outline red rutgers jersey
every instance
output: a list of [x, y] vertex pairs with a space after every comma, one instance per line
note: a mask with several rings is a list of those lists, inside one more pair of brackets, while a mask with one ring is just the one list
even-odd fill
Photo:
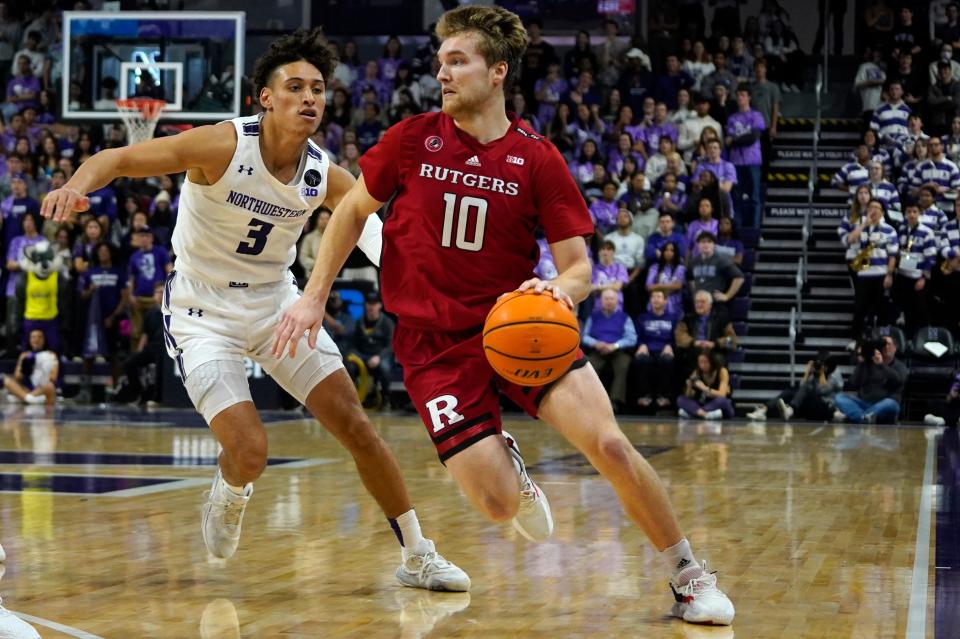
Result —
[[542, 224], [549, 244], [593, 233], [594, 227], [586, 205], [559, 152], [548, 140], [528, 130], [514, 117], [504, 137], [484, 145], [456, 127], [451, 117], [439, 112], [410, 117], [389, 129], [381, 141], [361, 157], [360, 164], [368, 192], [379, 201], [391, 201], [384, 221], [381, 284], [385, 308], [398, 316], [401, 326], [434, 331], [461, 331], [481, 327], [496, 298], [532, 277], [539, 255], [533, 231]]

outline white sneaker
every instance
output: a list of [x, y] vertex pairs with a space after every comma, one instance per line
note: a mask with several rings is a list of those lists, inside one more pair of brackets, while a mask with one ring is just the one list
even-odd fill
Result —
[[791, 419], [794, 413], [794, 409], [789, 405], [781, 398], [777, 400], [777, 405], [782, 415], [783, 419], [787, 420]]
[[5, 393], [5, 399], [7, 403], [16, 404], [21, 403], [21, 400], [16, 396], [11, 393]]
[[407, 558], [396, 570], [396, 577], [404, 585], [410, 587], [436, 591], [455, 592], [468, 592], [470, 587], [470, 580], [468, 575], [461, 569], [436, 552], [434, 542], [428, 539], [423, 539], [416, 548], [409, 551]]
[[554, 528], [554, 522], [547, 497], [528, 475], [521, 454], [514, 438], [507, 431], [502, 431], [502, 435], [507, 445], [507, 449], [511, 456], [519, 474], [520, 482], [521, 500], [518, 513], [513, 520], [513, 525], [516, 530], [527, 539], [531, 541], [541, 541], [550, 537]]
[[925, 414], [923, 421], [925, 425], [938, 426], [942, 427], [946, 425], [945, 419], [939, 416], [931, 414]]
[[846, 417], [844, 413], [836, 409], [833, 414], [832, 421], [840, 423], [846, 421]]
[[754, 421], [765, 421], [767, 416], [767, 410], [765, 406], [760, 406], [746, 416], [748, 419]]
[[1, 544], [0, 547], [0, 562], [4, 562], [6, 558], [5, 550], [3, 548]]
[[689, 413], [682, 408], [678, 409], [678, 416], [682, 418], [688, 418], [690, 417]]
[[1, 599], [0, 601], [0, 639], [41, 639], [38, 633], [32, 626], [25, 622], [3, 607]]
[[37, 405], [46, 403], [46, 397], [43, 395], [27, 394], [24, 401], [28, 404], [32, 404]]
[[243, 495], [237, 495], [230, 491], [223, 480], [221, 472], [218, 466], [206, 503], [203, 507], [202, 528], [203, 537], [207, 548], [212, 555], [219, 558], [229, 558], [234, 554], [238, 546], [241, 529], [241, 524], [245, 508], [253, 491], [252, 483], [247, 485]]
[[693, 564], [676, 575], [670, 586], [676, 600], [671, 611], [673, 615], [691, 623], [730, 625], [735, 617], [734, 606], [727, 596], [717, 588], [717, 579], [715, 573], [708, 573], [706, 562], [701, 565]]
[[722, 411], [719, 409], [713, 409], [715, 410], [707, 411], [704, 416], [704, 419], [709, 420], [718, 420], [722, 419], [723, 415]]

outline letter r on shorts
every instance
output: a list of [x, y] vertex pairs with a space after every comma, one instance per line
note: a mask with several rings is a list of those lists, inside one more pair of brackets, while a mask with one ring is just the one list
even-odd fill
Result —
[[[433, 428], [433, 432], [438, 432], [447, 426], [454, 424], [463, 420], [464, 416], [455, 411], [458, 401], [456, 397], [452, 395], [442, 395], [426, 402], [426, 406], [429, 412]], [[446, 424], [441, 420], [441, 416], [446, 417]]]

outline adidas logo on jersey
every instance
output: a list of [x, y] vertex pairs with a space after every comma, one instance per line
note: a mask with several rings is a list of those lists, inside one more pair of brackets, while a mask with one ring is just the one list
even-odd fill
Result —
[[472, 166], [477, 166], [477, 167], [481, 166], [481, 164], [477, 156], [475, 155], [474, 155], [466, 161], [466, 164]]

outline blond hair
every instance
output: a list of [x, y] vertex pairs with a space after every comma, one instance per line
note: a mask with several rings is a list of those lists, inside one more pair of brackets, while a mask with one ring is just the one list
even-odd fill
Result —
[[522, 23], [517, 15], [500, 7], [488, 6], [465, 5], [444, 13], [438, 22], [435, 30], [438, 37], [443, 40], [464, 33], [471, 33], [478, 36], [478, 50], [483, 55], [488, 67], [501, 62], [506, 62], [508, 69], [504, 84], [504, 89], [518, 78], [520, 71], [520, 62], [527, 45], [527, 33]]

